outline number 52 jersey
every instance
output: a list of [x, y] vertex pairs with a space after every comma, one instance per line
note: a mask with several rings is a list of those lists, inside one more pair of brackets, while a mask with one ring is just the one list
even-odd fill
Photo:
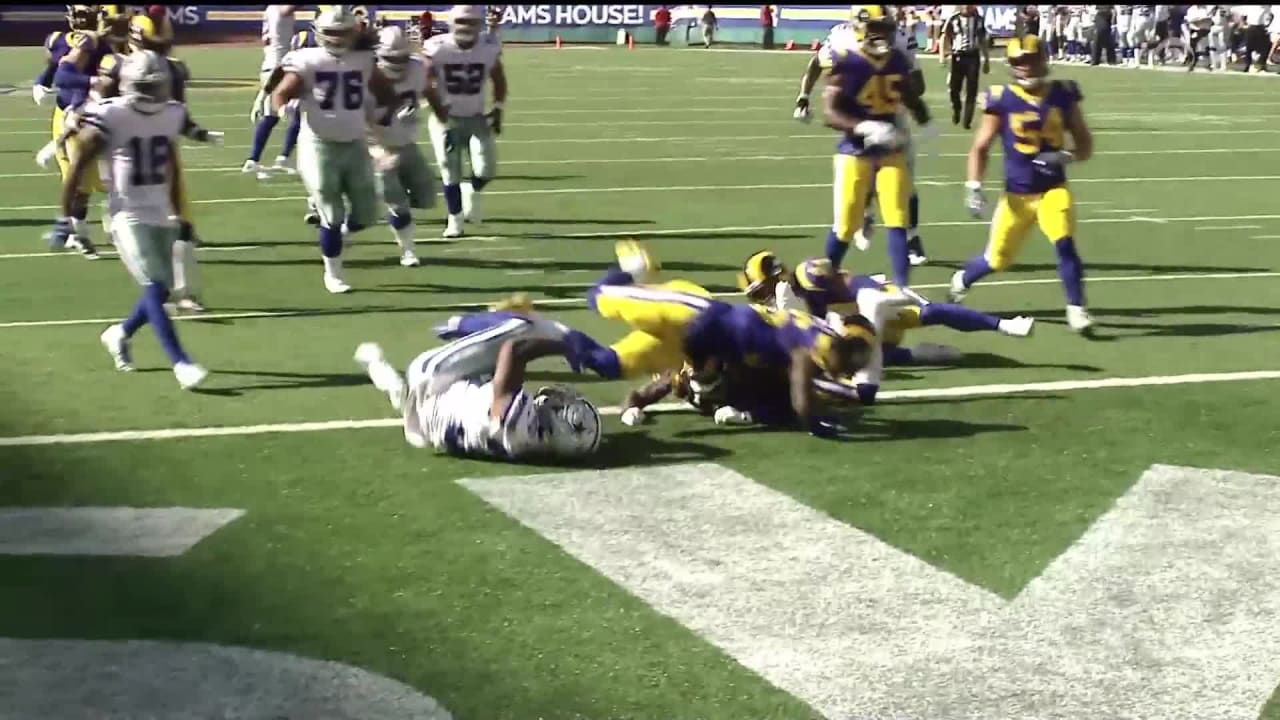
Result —
[[303, 79], [303, 89], [299, 104], [303, 119], [303, 130], [323, 140], [334, 142], [350, 142], [363, 139], [368, 125], [366, 113], [367, 88], [375, 65], [373, 52], [351, 50], [340, 56], [334, 55], [324, 48], [314, 47], [291, 51], [282, 63], [286, 71], [298, 74]]
[[485, 85], [491, 71], [501, 59], [502, 43], [492, 34], [481, 34], [474, 44], [466, 48], [459, 46], [454, 36], [450, 33], [432, 37], [424, 44], [423, 53], [430, 61], [450, 116], [459, 118], [480, 116], [485, 113]]
[[1048, 82], [1041, 94], [1033, 94], [1016, 85], [993, 85], [978, 100], [984, 113], [998, 116], [1001, 120], [1001, 133], [1004, 155], [1006, 192], [1020, 194], [1042, 193], [1066, 183], [1065, 169], [1060, 165], [1053, 168], [1036, 167], [1032, 162], [1040, 152], [1063, 150], [1064, 146], [1066, 122], [1083, 98], [1078, 86], [1074, 81], [1057, 80]]

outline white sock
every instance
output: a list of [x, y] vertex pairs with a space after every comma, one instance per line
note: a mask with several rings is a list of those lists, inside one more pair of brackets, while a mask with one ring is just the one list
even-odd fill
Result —
[[402, 251], [407, 252], [415, 252], [414, 232], [414, 225], [411, 223], [402, 228], [392, 228], [398, 244]]
[[341, 278], [343, 267], [341, 257], [335, 257], [331, 258], [326, 256], [322, 256], [326, 275], [337, 278]]
[[196, 290], [196, 262], [193, 243], [179, 240], [174, 242], [173, 251], [174, 294], [179, 297], [194, 297]]
[[395, 370], [385, 359], [368, 364], [368, 374], [375, 387], [380, 390], [385, 392], [394, 388], [399, 378]]

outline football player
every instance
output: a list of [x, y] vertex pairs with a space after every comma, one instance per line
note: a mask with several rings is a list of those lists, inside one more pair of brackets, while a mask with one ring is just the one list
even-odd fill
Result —
[[[1025, 36], [1011, 40], [1006, 51], [1014, 82], [990, 87], [983, 97], [983, 121], [976, 133], [968, 158], [967, 205], [973, 217], [983, 216], [987, 204], [981, 189], [991, 145], [1000, 136], [1005, 160], [1005, 191], [995, 206], [987, 249], [951, 277], [951, 301], [959, 303], [976, 282], [993, 272], [1005, 270], [1013, 264], [1033, 225], [1037, 224], [1053, 244], [1058, 258], [1058, 270], [1067, 298], [1066, 320], [1073, 331], [1089, 335], [1095, 323], [1085, 308], [1084, 267], [1074, 243], [1075, 223], [1073, 200], [1066, 181], [1066, 165], [1089, 160], [1093, 150], [1092, 137], [1081, 108], [1082, 95], [1075, 81], [1050, 81], [1046, 50], [1037, 37]], [[1067, 135], [1072, 139], [1072, 148], [1067, 148]]]
[[834, 221], [826, 243], [826, 252], [834, 267], [840, 265], [856, 230], [862, 225], [869, 194], [875, 189], [888, 236], [888, 250], [895, 283], [902, 287], [908, 286], [910, 265], [907, 228], [910, 223], [909, 205], [913, 182], [903, 149], [905, 137], [896, 123], [900, 108], [906, 106], [925, 134], [932, 135], [937, 131], [929, 127], [929, 114], [910, 78], [910, 61], [892, 45], [897, 26], [882, 6], [861, 6], [852, 24], [851, 47], [830, 46], [819, 61], [828, 74], [824, 97], [825, 125], [843, 133], [835, 154]]
[[[345, 233], [356, 233], [374, 223], [379, 207], [367, 138], [366, 106], [370, 94], [380, 105], [397, 109], [379, 118], [381, 124], [408, 117], [418, 111], [418, 100], [402, 101], [396, 98], [391, 82], [377, 69], [374, 53], [354, 49], [359, 32], [358, 19], [346, 6], [336, 6], [320, 14], [314, 25], [320, 47], [291, 51], [282, 63], [283, 76], [273, 93], [273, 107], [277, 113], [301, 112], [304, 120], [299, 142], [299, 174], [320, 216], [319, 243], [324, 265], [323, 285], [331, 293], [348, 293], [352, 287], [344, 280], [341, 256]], [[444, 113], [430, 91], [426, 96], [436, 114]]]
[[170, 99], [172, 83], [167, 63], [156, 51], [142, 50], [125, 57], [120, 70], [120, 96], [88, 106], [84, 115], [83, 128], [76, 138], [79, 148], [63, 185], [62, 214], [54, 230], [64, 238], [72, 232], [71, 216], [83, 176], [92, 171], [100, 156], [109, 165], [112, 218], [111, 231], [122, 260], [142, 289], [141, 297], [127, 320], [106, 329], [100, 338], [120, 371], [132, 371], [129, 341], [140, 327], [149, 323], [173, 365], [174, 375], [182, 389], [197, 387], [209, 373], [190, 359], [178, 340], [176, 330], [164, 307], [173, 281], [173, 244], [177, 237], [176, 216], [177, 190], [173, 148], [191, 123], [184, 106]]
[[375, 343], [361, 343], [355, 355], [377, 389], [387, 394], [393, 407], [403, 413], [405, 439], [414, 448], [430, 447], [452, 455], [489, 457], [510, 461], [542, 459], [577, 460], [593, 455], [600, 447], [602, 424], [597, 408], [578, 392], [565, 386], [545, 387], [531, 395], [523, 386], [527, 364], [537, 358], [566, 353], [564, 341], [539, 334], [538, 326], [524, 318], [512, 318], [503, 324], [459, 339], [419, 355], [410, 364], [405, 379], [388, 363], [381, 348]]
[[[53, 81], [57, 92], [52, 127], [53, 153], [65, 181], [79, 148], [75, 136], [65, 137], [67, 129], [75, 126], [80, 110], [101, 83], [99, 66], [103, 58], [122, 51], [127, 40], [127, 26], [123, 26], [119, 6], [91, 6], [68, 6], [68, 21], [75, 28], [63, 36], [63, 46], [57, 49], [59, 55]], [[72, 232], [68, 234], [53, 232], [47, 236], [52, 246], [59, 249], [68, 246], [79, 249], [87, 259], [97, 259], [98, 255], [89, 234], [87, 219], [89, 199], [92, 193], [104, 191], [102, 181], [97, 172], [81, 175], [81, 184], [71, 211]], [[96, 30], [85, 28], [91, 19], [98, 24]]]
[[[380, 191], [389, 211], [388, 221], [401, 251], [400, 264], [406, 267], [417, 267], [420, 263], [415, 251], [414, 228], [411, 208], [426, 209], [435, 205], [431, 171], [417, 144], [419, 133], [417, 113], [402, 119], [389, 118], [390, 124], [384, 128], [373, 126], [376, 143], [373, 147], [375, 169]], [[426, 66], [421, 57], [414, 55], [403, 29], [397, 26], [387, 26], [380, 31], [377, 52], [378, 67], [393, 84], [398, 101], [407, 98], [416, 103], [425, 96], [429, 80]], [[378, 112], [395, 113], [396, 107], [381, 107]]]
[[[198, 243], [194, 228], [192, 211], [178, 145], [172, 149], [176, 171], [174, 179], [178, 200], [179, 236], [174, 245], [174, 282], [171, 293], [179, 310], [203, 313], [204, 307], [198, 299], [195, 248]], [[170, 99], [185, 105], [187, 83], [191, 76], [184, 62], [167, 54], [172, 48], [172, 29], [165, 17], [159, 25], [147, 15], [134, 15], [129, 22], [129, 45], [131, 52], [153, 51], [161, 58], [171, 79]], [[105, 72], [107, 80], [102, 86], [101, 95], [109, 98], [118, 94], [120, 73], [125, 55], [113, 55], [103, 59], [101, 67]], [[197, 141], [221, 145], [224, 133], [206, 130], [192, 121], [184, 131], [185, 136]]]
[[[463, 220], [478, 222], [480, 218], [477, 195], [492, 179], [496, 170], [495, 136], [501, 134], [503, 106], [507, 96], [508, 86], [502, 61], [502, 44], [495, 34], [482, 34], [483, 14], [480, 5], [456, 5], [450, 16], [451, 32], [432, 37], [425, 42], [423, 51], [432, 80], [447, 108], [447, 117], [428, 117], [428, 129], [440, 172], [448, 217], [444, 237], [451, 238], [463, 236]], [[464, 154], [468, 155], [471, 171], [470, 182], [461, 181]], [[485, 88], [490, 80], [493, 86], [493, 104], [486, 113]]]
[[[903, 335], [911, 328], [941, 325], [961, 332], [992, 331], [1015, 337], [1028, 337], [1033, 333], [1034, 319], [1030, 317], [1001, 318], [958, 305], [932, 302], [910, 291], [903, 291], [875, 276], [857, 275], [833, 269], [826, 259], [808, 259], [791, 271], [771, 251], [760, 251], [748, 257], [738, 283], [750, 301], [776, 308], [805, 310], [832, 323], [831, 312], [838, 318], [857, 312], [885, 328], [882, 337], [885, 365], [928, 364], [953, 361], [957, 355], [952, 349], [924, 343], [913, 350], [902, 345]], [[908, 304], [894, 304], [892, 297], [904, 294], [912, 301]]]
[[[852, 23], [846, 22], [834, 26], [818, 51], [811, 56], [801, 83], [800, 93], [795, 102], [793, 117], [807, 123], [811, 117], [810, 94], [822, 72], [822, 53], [831, 52], [830, 48], [849, 47], [855, 44], [852, 38]], [[910, 71], [908, 79], [914, 86], [918, 95], [923, 96], [925, 89], [924, 75], [916, 60], [918, 45], [915, 34], [910, 25], [904, 8], [899, 7], [893, 46], [909, 60]], [[928, 261], [919, 233], [919, 197], [913, 181], [909, 200], [908, 259], [911, 265], [922, 265]], [[875, 193], [874, 187], [867, 201], [862, 225], [854, 234], [854, 245], [863, 251], [868, 249], [875, 219], [870, 206]], [[910, 174], [914, 179], [916, 150], [911, 138], [909, 121], [901, 108], [895, 121], [905, 136], [904, 152]]]
[[[284, 58], [290, 51], [290, 44], [294, 36], [295, 16], [299, 5], [267, 5], [263, 13], [261, 33], [264, 54], [260, 72], [260, 87], [251, 109], [250, 118], [255, 127], [251, 151], [242, 168], [242, 172], [255, 174], [260, 179], [268, 179], [271, 169], [260, 165], [261, 157], [272, 132], [280, 119], [271, 106], [272, 87], [268, 83], [275, 71], [281, 67]], [[286, 171], [289, 167], [289, 158], [283, 153], [276, 159], [274, 169]]]

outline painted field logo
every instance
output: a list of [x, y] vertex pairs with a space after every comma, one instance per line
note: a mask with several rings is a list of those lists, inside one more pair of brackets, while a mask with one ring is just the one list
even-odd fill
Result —
[[465, 487], [697, 633], [780, 688], [798, 697], [829, 718], [899, 718], [1021, 720], [1125, 718], [1132, 720], [1255, 720], [1280, 677], [1280, 477], [1154, 465], [1088, 532], [1009, 602], [721, 466], [704, 464], [599, 472], [462, 480]]

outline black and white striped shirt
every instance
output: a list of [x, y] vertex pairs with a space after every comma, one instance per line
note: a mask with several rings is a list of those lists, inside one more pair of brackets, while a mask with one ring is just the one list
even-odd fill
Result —
[[951, 51], [957, 54], [976, 54], [980, 48], [987, 43], [987, 31], [981, 14], [970, 15], [958, 12], [950, 17], [946, 22], [943, 29], [943, 35], [950, 37]]

